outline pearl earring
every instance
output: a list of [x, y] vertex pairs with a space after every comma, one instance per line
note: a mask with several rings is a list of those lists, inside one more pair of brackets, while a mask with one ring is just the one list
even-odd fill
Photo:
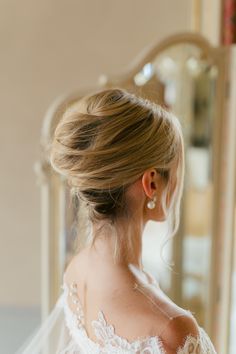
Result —
[[156, 196], [154, 196], [153, 199], [154, 200], [152, 200], [147, 203], [147, 207], [150, 209], [154, 209], [156, 205]]

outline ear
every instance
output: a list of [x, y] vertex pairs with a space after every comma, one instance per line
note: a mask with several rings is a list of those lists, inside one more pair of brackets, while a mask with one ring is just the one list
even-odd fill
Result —
[[157, 171], [153, 168], [145, 171], [142, 177], [142, 185], [145, 193], [147, 197], [152, 198], [154, 193], [157, 191], [158, 180]]

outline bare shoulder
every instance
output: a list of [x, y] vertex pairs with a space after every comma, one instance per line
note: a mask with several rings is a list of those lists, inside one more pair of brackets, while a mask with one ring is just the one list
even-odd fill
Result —
[[197, 338], [200, 333], [198, 324], [195, 318], [191, 315], [186, 312], [186, 314], [180, 314], [175, 317], [170, 319], [165, 327], [161, 333], [161, 338], [163, 342], [165, 350], [169, 354], [176, 353], [179, 348], [183, 348], [186, 340], [188, 336]]
[[83, 274], [86, 274], [86, 267], [85, 269], [86, 263], [86, 251], [87, 250], [83, 249], [82, 250], [73, 256], [68, 262], [64, 271], [66, 280], [70, 281], [78, 279], [78, 275], [80, 279], [82, 276], [83, 278]]
[[98, 310], [102, 309], [108, 323], [114, 325], [119, 336], [124, 337], [131, 341], [141, 337], [155, 336], [161, 339], [167, 354], [176, 353], [176, 349], [183, 346], [186, 337], [190, 335], [197, 338], [199, 331], [197, 323], [193, 316], [173, 303], [159, 288], [155, 294], [147, 288], [145, 293], [151, 301], [141, 292], [134, 290], [132, 285], [134, 280], [133, 276], [127, 272], [122, 270], [116, 270], [106, 267], [95, 265], [88, 271], [87, 262], [87, 255], [86, 250], [83, 250], [71, 260], [66, 269], [66, 281], [78, 280], [78, 285], [79, 293], [82, 300], [84, 288], [82, 283], [87, 282], [87, 303], [90, 306], [88, 323], [96, 318]]

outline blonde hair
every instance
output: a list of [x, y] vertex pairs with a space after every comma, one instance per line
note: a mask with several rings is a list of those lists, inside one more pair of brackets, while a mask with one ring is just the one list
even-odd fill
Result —
[[[120, 88], [114, 88], [100, 91], [84, 97], [72, 107], [66, 110], [56, 128], [51, 145], [50, 160], [52, 167], [61, 174], [67, 177], [69, 184], [78, 197], [85, 202], [88, 208], [89, 221], [94, 222], [104, 219], [110, 220], [113, 225], [120, 216], [128, 218], [132, 216], [130, 212], [125, 193], [127, 188], [139, 178], [140, 178], [146, 169], [153, 167], [166, 178], [167, 183], [162, 199], [163, 209], [167, 218], [171, 221], [170, 238], [176, 233], [179, 225], [180, 203], [183, 187], [184, 165], [184, 147], [181, 126], [176, 116], [159, 105]], [[177, 182], [168, 210], [166, 204], [166, 198], [173, 180], [174, 173], [176, 173]], [[115, 257], [119, 257], [120, 253], [119, 239], [117, 234], [117, 247]], [[127, 245], [132, 253], [132, 240], [127, 240]]]

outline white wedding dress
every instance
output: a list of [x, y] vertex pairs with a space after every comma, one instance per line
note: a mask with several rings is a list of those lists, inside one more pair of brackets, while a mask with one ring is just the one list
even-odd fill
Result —
[[[78, 297], [74, 282], [69, 288], [65, 281], [65, 276], [64, 276], [62, 288], [62, 293], [50, 314], [41, 326], [32, 334], [27, 343], [24, 344], [22, 348], [18, 350], [16, 354], [129, 354], [166, 354], [160, 337], [156, 336], [150, 336], [143, 338], [138, 338], [131, 342], [117, 334], [113, 325], [107, 322], [104, 313], [100, 310], [96, 319], [92, 320], [92, 324], [97, 340], [96, 342], [90, 339], [83, 324], [83, 309]], [[199, 326], [199, 334], [197, 338], [190, 335], [185, 338], [184, 345], [177, 350], [175, 354], [217, 354], [209, 337], [203, 328]], [[155, 279], [150, 273], [142, 271], [132, 264], [129, 264], [130, 269], [138, 280], [150, 289], [158, 287], [160, 289], [158, 284]], [[68, 301], [69, 295], [76, 306], [77, 311], [73, 312], [69, 306]], [[192, 315], [190, 311], [184, 310], [188, 312]]]

